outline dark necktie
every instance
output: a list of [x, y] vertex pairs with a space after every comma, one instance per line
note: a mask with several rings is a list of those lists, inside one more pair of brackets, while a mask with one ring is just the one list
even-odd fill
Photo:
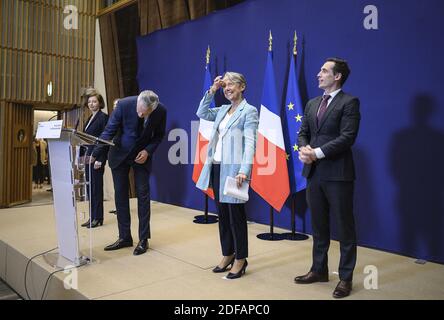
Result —
[[138, 125], [138, 135], [140, 136], [142, 133], [144, 129], [144, 118], [139, 118]]
[[317, 121], [318, 127], [327, 109], [328, 99], [332, 96], [328, 95], [324, 95], [321, 102], [318, 112], [317, 119]]

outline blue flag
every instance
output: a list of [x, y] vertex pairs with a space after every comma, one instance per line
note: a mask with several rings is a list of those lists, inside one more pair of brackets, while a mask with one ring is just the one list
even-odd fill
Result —
[[299, 147], [297, 141], [298, 134], [302, 122], [303, 114], [302, 101], [300, 95], [299, 88], [296, 79], [296, 71], [294, 57], [292, 54], [289, 73], [285, 106], [285, 110], [287, 122], [287, 139], [286, 148], [289, 160], [289, 167], [290, 185], [291, 193], [296, 193], [306, 188], [306, 180], [302, 175], [303, 163], [298, 158]]

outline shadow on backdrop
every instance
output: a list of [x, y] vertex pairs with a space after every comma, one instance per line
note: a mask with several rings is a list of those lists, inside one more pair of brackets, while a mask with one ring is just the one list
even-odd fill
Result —
[[444, 133], [432, 127], [430, 121], [438, 107], [435, 100], [429, 95], [423, 94], [415, 97], [411, 107], [411, 126], [396, 133], [392, 141], [390, 151], [391, 156], [390, 163], [390, 168], [398, 188], [395, 206], [397, 210], [399, 229], [399, 246], [403, 252], [413, 252], [417, 258], [444, 263], [438, 259], [444, 256], [443, 234], [444, 226], [444, 202], [443, 198], [444, 190], [444, 151], [443, 147]]
[[[369, 169], [369, 159], [362, 148], [355, 146], [353, 148], [353, 155], [356, 171], [356, 177], [354, 193], [354, 213], [356, 229], [358, 244], [363, 246], [378, 247], [384, 240], [374, 237], [383, 232], [384, 228], [382, 222], [377, 220], [378, 216], [376, 213], [375, 198], [374, 192], [372, 188], [375, 184]], [[378, 229], [378, 233], [374, 231]]]

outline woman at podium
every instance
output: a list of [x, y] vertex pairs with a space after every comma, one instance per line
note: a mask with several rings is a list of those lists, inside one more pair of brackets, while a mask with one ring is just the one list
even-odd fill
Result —
[[[91, 216], [89, 220], [81, 225], [84, 227], [93, 228], [103, 225], [104, 212], [103, 205], [103, 181], [104, 169], [106, 161], [106, 153], [103, 153], [103, 157], [95, 159], [94, 163], [90, 163], [90, 156], [93, 150], [94, 146], [92, 145], [85, 148], [81, 148], [80, 157], [81, 155], [81, 161], [85, 161], [85, 167], [87, 180], [90, 182], [90, 186], [86, 189], [90, 190]], [[105, 128], [108, 121], [108, 115], [101, 111], [105, 106], [103, 97], [94, 89], [88, 91], [86, 94], [86, 106], [91, 111], [91, 115], [84, 124], [84, 132], [95, 137], [99, 137]]]

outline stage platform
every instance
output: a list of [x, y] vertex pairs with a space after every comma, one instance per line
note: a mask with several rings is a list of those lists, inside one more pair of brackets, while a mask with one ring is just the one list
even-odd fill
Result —
[[[306, 273], [310, 267], [312, 240], [298, 241], [263, 241], [256, 238], [256, 234], [268, 232], [269, 226], [249, 223], [249, 265], [245, 276], [235, 280], [224, 280], [222, 274], [215, 274], [210, 270], [221, 260], [217, 224], [205, 225], [193, 223], [193, 217], [202, 213], [194, 210], [153, 202], [151, 222], [152, 235], [149, 252], [139, 256], [133, 256], [133, 247], [105, 253], [103, 248], [117, 239], [117, 225], [116, 216], [107, 212], [115, 206], [110, 202], [105, 202], [105, 225], [93, 230], [93, 253], [94, 263], [77, 268], [77, 278], [72, 274], [56, 273], [50, 279], [44, 295], [43, 290], [50, 273], [56, 270], [40, 256], [30, 263], [27, 274], [27, 288], [31, 299], [118, 299], [220, 300], [227, 299], [298, 299], [333, 299], [331, 294], [338, 281], [337, 268], [339, 256], [338, 242], [332, 241], [329, 257], [330, 282], [307, 285], [297, 285], [293, 283], [293, 277]], [[348, 299], [444, 299], [444, 266], [432, 263], [417, 264], [414, 259], [371, 249], [359, 247], [352, 295]], [[53, 207], [48, 205], [0, 210], [0, 277], [24, 298], [28, 299], [24, 285], [25, 268], [29, 258], [57, 246]], [[366, 289], [364, 268], [369, 265], [376, 266], [378, 273], [377, 289]], [[132, 216], [132, 232], [136, 245], [138, 223], [135, 200], [131, 200]], [[82, 252], [88, 254], [89, 229], [79, 228]], [[76, 288], [65, 289], [64, 283], [70, 283], [69, 279], [78, 284]], [[289, 232], [276, 228], [275, 232]]]

